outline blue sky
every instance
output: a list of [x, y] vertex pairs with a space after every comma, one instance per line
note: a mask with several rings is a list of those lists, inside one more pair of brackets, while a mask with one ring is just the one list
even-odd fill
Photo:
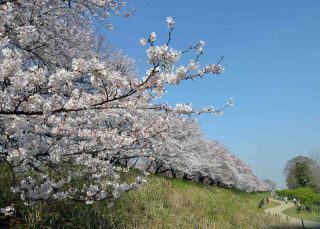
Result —
[[284, 177], [282, 173], [286, 161], [295, 156], [308, 154], [309, 151], [320, 149], [320, 77], [319, 73], [320, 59], [320, 1], [316, 0], [301, 1], [295, 0], [269, 1], [244, 0], [240, 1], [194, 0], [131, 0], [127, 6], [136, 9], [135, 14], [128, 19], [113, 18], [114, 30], [107, 33], [109, 42], [123, 49], [126, 54], [136, 59], [137, 66], [142, 73], [147, 68], [145, 48], [139, 45], [139, 39], [148, 36], [151, 31], [156, 32], [161, 42], [166, 38], [167, 32], [165, 18], [170, 15], [177, 21], [172, 44], [175, 48], [182, 49], [201, 40], [205, 40], [207, 44], [201, 63], [215, 63], [223, 54], [226, 71], [220, 76], [211, 75], [206, 79], [183, 83], [177, 87], [170, 87], [163, 100], [171, 104], [182, 102], [191, 102], [196, 108], [207, 105], [222, 106], [229, 97], [236, 99], [236, 106], [228, 110], [221, 117], [203, 116], [199, 118], [203, 130], [208, 137], [223, 142], [231, 152], [250, 164], [259, 178], [268, 178], [277, 182], [280, 187], [284, 185]]

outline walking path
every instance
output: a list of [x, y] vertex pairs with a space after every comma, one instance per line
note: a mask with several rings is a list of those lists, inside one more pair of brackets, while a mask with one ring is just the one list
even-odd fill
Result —
[[[277, 202], [282, 204], [280, 205], [272, 208], [266, 209], [264, 210], [272, 215], [278, 215], [283, 218], [287, 220], [287, 216], [290, 222], [295, 225], [299, 225], [302, 229], [302, 224], [301, 219], [296, 218], [288, 216], [284, 214], [281, 212], [296, 205], [292, 204], [294, 203], [289, 202], [286, 204], [282, 201], [271, 199], [272, 201]], [[305, 228], [320, 229], [320, 223], [306, 220], [303, 220], [305, 227]]]

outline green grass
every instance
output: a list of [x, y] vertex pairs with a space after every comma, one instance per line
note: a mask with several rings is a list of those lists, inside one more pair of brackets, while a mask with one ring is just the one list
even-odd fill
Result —
[[320, 216], [319, 212], [316, 212], [314, 211], [310, 213], [303, 211], [298, 212], [296, 206], [293, 207], [285, 210], [281, 213], [287, 214], [286, 215], [300, 219], [308, 220], [318, 222], [320, 222]]
[[[262, 209], [258, 209], [258, 205], [260, 200], [268, 195], [268, 193], [249, 194], [239, 191], [203, 185], [175, 179], [165, 178], [154, 175], [148, 176], [148, 183], [139, 189], [124, 194], [115, 204], [112, 208], [108, 207], [111, 203], [107, 201], [98, 202], [91, 205], [86, 205], [82, 203], [77, 203], [65, 200], [65, 201], [46, 203], [39, 203], [31, 207], [26, 206], [16, 197], [9, 193], [10, 177], [5, 169], [0, 167], [0, 175], [4, 185], [0, 186], [0, 207], [4, 207], [12, 203], [14, 203], [18, 212], [18, 217], [19, 225], [11, 225], [11, 228], [19, 228], [28, 226], [32, 228], [41, 228], [45, 227], [54, 228], [221, 228], [225, 229], [232, 228], [240, 229], [267, 228], [291, 228], [277, 217], [266, 214]], [[138, 172], [132, 172], [126, 175], [125, 179], [132, 180], [134, 176]], [[1, 226], [1, 216], [0, 218], [0, 228]]]
[[277, 225], [280, 229], [288, 226], [281, 223], [279, 219], [265, 214], [263, 210], [257, 208], [260, 201], [267, 194], [250, 194], [232, 190], [191, 183], [186, 181], [159, 177], [160, 176], [151, 176], [147, 185], [135, 192], [128, 193], [122, 198], [118, 202], [109, 214], [110, 221], [113, 226], [119, 228], [135, 227], [142, 228], [216, 228], [270, 228]]
[[279, 206], [282, 204], [274, 201], [272, 201], [270, 200], [268, 205], [266, 202], [265, 207], [265, 209], [267, 209]]

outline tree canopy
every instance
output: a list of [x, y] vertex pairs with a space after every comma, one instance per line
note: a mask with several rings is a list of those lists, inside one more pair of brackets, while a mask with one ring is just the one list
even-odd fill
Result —
[[[137, 177], [134, 183], [121, 182], [119, 173], [128, 171], [128, 167], [119, 162], [136, 158], [145, 158], [152, 164], [161, 162], [171, 169], [187, 172], [190, 176], [201, 172], [201, 177], [208, 176], [213, 180], [248, 191], [267, 189], [266, 185], [258, 180], [247, 165], [229, 153], [219, 144], [208, 141], [201, 136], [199, 126], [189, 118], [203, 114], [221, 115], [224, 109], [234, 105], [234, 100], [230, 99], [221, 109], [214, 109], [211, 105], [195, 111], [190, 103], [171, 105], [156, 102], [164, 93], [167, 85], [179, 85], [180, 81], [197, 79], [223, 73], [222, 58], [215, 63], [201, 65], [199, 61], [204, 52], [205, 42], [201, 41], [183, 50], [174, 49], [171, 45], [175, 23], [172, 17], [167, 17], [168, 36], [165, 44], [158, 44], [157, 36], [153, 31], [139, 42], [146, 47], [149, 68], [143, 76], [136, 75], [134, 61], [118, 51], [101, 50], [101, 41], [92, 30], [92, 20], [97, 20], [111, 28], [109, 21], [110, 15], [128, 16], [127, 12], [123, 10], [126, 1], [116, 0], [82, 0], [78, 1], [44, 0], [14, 0], [0, 2], [0, 45], [1, 49], [0, 64], [0, 158], [10, 169], [12, 176], [12, 191], [20, 195], [25, 204], [32, 204], [37, 201], [59, 200], [67, 198], [88, 203], [105, 199], [117, 199], [123, 193], [138, 187], [147, 181], [142, 177]], [[191, 61], [184, 61], [183, 56], [187, 56]]]

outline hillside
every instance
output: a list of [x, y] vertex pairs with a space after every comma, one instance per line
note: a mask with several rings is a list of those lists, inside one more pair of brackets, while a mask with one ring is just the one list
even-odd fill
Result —
[[117, 202], [109, 217], [114, 226], [122, 228], [132, 226], [150, 228], [247, 228], [262, 228], [267, 226], [271, 228], [288, 228], [287, 225], [280, 223], [278, 219], [273, 216], [269, 216], [257, 207], [260, 200], [268, 194], [264, 193], [250, 194], [234, 190], [192, 183], [182, 180], [167, 178], [156, 176], [150, 176], [146, 185], [139, 190], [135, 192], [128, 193]]
[[[193, 183], [187, 181], [170, 178], [166, 178], [151, 174], [148, 178], [148, 183], [138, 190], [131, 191], [125, 194], [110, 208], [110, 202], [104, 201], [98, 202], [91, 205], [86, 205], [79, 203], [65, 201], [56, 203], [42, 203], [29, 207], [24, 206], [19, 200], [5, 195], [6, 191], [3, 188], [1, 192], [2, 204], [6, 203], [14, 202], [18, 211], [18, 220], [14, 223], [23, 224], [28, 224], [35, 227], [44, 226], [50, 226], [56, 228], [102, 228], [132, 228], [193, 228], [197, 227], [204, 228], [267, 228], [288, 228], [285, 224], [281, 224], [275, 216], [269, 216], [262, 210], [257, 207], [261, 199], [269, 194], [267, 193], [250, 194], [239, 191]], [[130, 173], [127, 179], [136, 174]], [[7, 201], [3, 200], [4, 197], [8, 197]]]

